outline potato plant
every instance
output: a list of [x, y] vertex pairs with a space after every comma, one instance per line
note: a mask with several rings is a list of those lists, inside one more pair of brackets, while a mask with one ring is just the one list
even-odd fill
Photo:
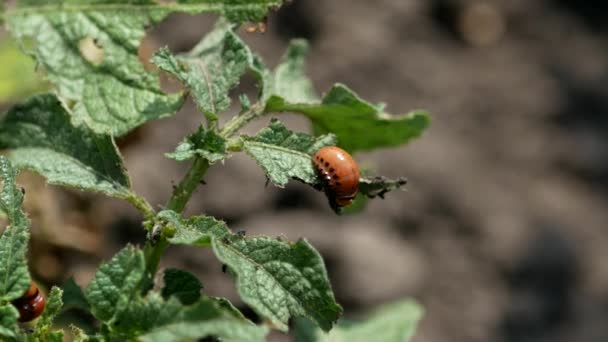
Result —
[[[383, 105], [374, 105], [362, 99], [345, 85], [337, 84], [319, 98], [305, 72], [306, 41], [293, 40], [277, 67], [271, 69], [238, 37], [239, 24], [261, 22], [269, 11], [282, 6], [282, 0], [179, 0], [170, 2], [150, 0], [21, 0], [2, 10], [5, 26], [24, 52], [31, 56], [52, 87], [52, 92], [30, 96], [0, 116], [0, 173], [0, 211], [8, 223], [0, 239], [0, 339], [8, 341], [63, 341], [64, 335], [80, 341], [185, 341], [211, 337], [223, 341], [264, 341], [271, 328], [286, 332], [295, 325], [299, 341], [408, 341], [422, 310], [410, 299], [385, 306], [361, 323], [336, 324], [344, 312], [334, 297], [322, 257], [305, 238], [292, 242], [278, 237], [237, 235], [219, 218], [204, 216], [185, 217], [181, 214], [210, 167], [222, 167], [233, 154], [243, 152], [255, 160], [272, 184], [281, 188], [294, 179], [310, 185], [312, 191], [324, 188], [310, 157], [323, 146], [338, 146], [351, 153], [401, 145], [420, 135], [430, 121], [422, 110], [399, 116], [386, 114]], [[144, 246], [127, 245], [109, 260], [102, 263], [90, 283], [83, 288], [72, 281], [48, 291], [46, 305], [39, 318], [29, 323], [19, 323], [19, 313], [15, 304], [31, 286], [27, 257], [30, 222], [21, 205], [28, 193], [17, 185], [15, 179], [20, 170], [28, 170], [44, 176], [49, 184], [100, 193], [127, 201], [141, 213], [147, 239]], [[190, 95], [201, 113], [200, 127], [195, 127], [167, 157], [191, 165], [161, 211], [154, 208], [146, 199], [134, 192], [115, 140], [149, 121], [173, 116], [180, 108]], [[167, 269], [158, 277], [160, 259], [171, 244], [210, 248], [233, 279], [239, 296], [263, 319], [261, 324], [253, 324], [227, 300], [203, 292], [200, 279], [185, 270]], [[144, 67], [138, 57], [138, 49], [146, 30], [174, 12], [197, 13], [211, 12], [220, 15], [215, 27], [188, 53], [175, 54], [163, 47], [153, 55], [154, 70]], [[255, 76], [259, 92], [255, 98], [239, 95], [240, 112], [223, 124], [217, 119], [231, 104], [229, 93], [246, 73]], [[404, 185], [404, 180], [373, 176], [361, 176], [358, 197], [380, 197]], [[54, 318], [70, 307], [90, 312], [97, 322], [87, 327], [74, 323], [66, 332], [53, 326]], [[286, 112], [302, 115], [311, 120], [312, 133], [295, 133], [274, 117]], [[183, 84], [183, 91], [167, 95], [160, 87], [159, 73], [167, 73]], [[239, 132], [250, 121], [271, 119], [267, 127], [250, 137]]]

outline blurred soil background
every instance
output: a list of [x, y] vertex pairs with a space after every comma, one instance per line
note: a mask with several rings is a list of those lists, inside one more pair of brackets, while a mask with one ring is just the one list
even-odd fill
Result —
[[[434, 122], [424, 136], [405, 147], [356, 155], [360, 164], [388, 177], [406, 176], [409, 180], [406, 192], [388, 193], [386, 200], [374, 199], [361, 215], [335, 216], [321, 193], [295, 182], [283, 190], [264, 185], [265, 177], [254, 161], [240, 154], [212, 168], [187, 209], [189, 214], [207, 213], [226, 220], [233, 230], [245, 229], [249, 235], [266, 234], [308, 238], [324, 256], [338, 301], [344, 306], [347, 318], [357, 319], [382, 304], [411, 295], [427, 308], [414, 342], [559, 341], [599, 342], [608, 340], [608, 70], [608, 3], [604, 1], [548, 0], [472, 1], [464, 0], [297, 0], [269, 17], [267, 34], [242, 34], [268, 65], [275, 65], [292, 37], [310, 39], [309, 73], [320, 93], [328, 90], [335, 81], [347, 84], [368, 101], [388, 103], [387, 111], [400, 114], [416, 108], [429, 109]], [[47, 186], [40, 177], [25, 173], [21, 179], [27, 191], [27, 208], [33, 219], [32, 272], [44, 285], [61, 284], [72, 275], [81, 286], [87, 285], [100, 261], [110, 257], [127, 242], [144, 243], [140, 217], [126, 202]], [[187, 167], [163, 157], [203, 119], [190, 102], [174, 118], [153, 122], [119, 141], [135, 190], [160, 208]], [[170, 248], [162, 267], [181, 267], [200, 275], [208, 295], [226, 296], [253, 317], [236, 296], [232, 282], [210, 252], [187, 248]], [[213, 24], [214, 16], [173, 15], [151, 32], [140, 51], [144, 57], [166, 44], [175, 52], [188, 51]], [[309, 125], [304, 119], [287, 114], [279, 117], [293, 130], [307, 131]], [[253, 79], [245, 79], [237, 92], [254, 94]], [[269, 122], [267, 118], [246, 128], [252, 134]], [[275, 340], [289, 339], [277, 333]]]

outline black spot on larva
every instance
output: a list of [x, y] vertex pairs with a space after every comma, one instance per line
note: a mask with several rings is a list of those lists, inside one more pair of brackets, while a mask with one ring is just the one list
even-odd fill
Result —
[[333, 173], [335, 171], [334, 168], [330, 168], [329, 171], [331, 173]]
[[334, 179], [338, 179], [339, 178], [337, 174], [336, 176], [334, 173], [333, 177]]
[[321, 160], [319, 161], [324, 162], [324, 159], [322, 158], [319, 159]]
[[324, 165], [326, 166], [324, 167], [329, 167], [329, 163], [327, 162], [326, 161]]

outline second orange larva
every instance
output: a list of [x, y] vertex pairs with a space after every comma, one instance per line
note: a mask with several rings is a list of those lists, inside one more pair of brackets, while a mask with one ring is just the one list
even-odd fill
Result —
[[28, 322], [36, 318], [41, 315], [45, 307], [46, 300], [42, 294], [39, 290], [35, 283], [32, 282], [28, 290], [24, 294], [23, 296], [16, 300], [12, 303], [18, 310], [20, 314], [19, 321], [22, 322]]
[[333, 208], [351, 205], [358, 191], [359, 179], [360, 176], [357, 164], [350, 154], [339, 147], [331, 146], [325, 147], [318, 150], [313, 157], [313, 161], [318, 174], [324, 184], [325, 192]]

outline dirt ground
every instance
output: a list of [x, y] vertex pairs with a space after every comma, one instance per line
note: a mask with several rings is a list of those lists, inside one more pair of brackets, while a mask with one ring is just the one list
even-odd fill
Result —
[[[409, 177], [408, 191], [389, 194], [385, 200], [374, 200], [360, 215], [339, 217], [331, 212], [322, 194], [295, 182], [283, 190], [264, 186], [264, 175], [249, 157], [238, 155], [211, 170], [189, 207], [188, 214], [204, 213], [225, 219], [233, 229], [246, 229], [248, 234], [266, 234], [308, 238], [324, 255], [338, 301], [344, 306], [347, 317], [357, 318], [383, 303], [403, 297], [416, 297], [427, 309], [414, 342], [559, 341], [599, 342], [608, 340], [608, 209], [608, 5], [601, 1], [547, 0], [474, 1], [386, 0], [298, 0], [270, 17], [268, 33], [244, 36], [270, 65], [275, 65], [291, 37], [303, 36], [311, 40], [309, 72], [320, 94], [337, 82], [345, 83], [371, 102], [386, 102], [388, 112], [401, 113], [420, 107], [430, 111], [433, 123], [423, 137], [405, 147], [357, 155], [360, 164], [375, 168], [380, 175]], [[122, 201], [45, 186], [39, 178], [27, 174], [29, 208], [34, 218], [33, 269], [38, 279], [50, 285], [74, 276], [81, 285], [87, 284], [99, 262], [115, 253], [126, 242], [142, 243], [144, 237], [137, 214]], [[167, 160], [162, 154], [171, 151], [186, 133], [193, 131], [202, 117], [190, 103], [174, 118], [152, 123], [120, 142], [136, 190], [160, 207], [171, 193], [171, 181], [179, 180], [187, 165]], [[230, 280], [208, 251], [172, 247], [162, 265], [183, 267], [200, 275], [207, 294], [226, 296], [242, 307]], [[176, 15], [151, 32], [149, 47], [167, 45], [176, 52], [188, 50], [212, 24], [213, 17]], [[293, 115], [279, 117], [295, 130], [308, 130], [307, 121]], [[268, 118], [247, 128], [252, 133], [269, 122]], [[249, 79], [240, 90], [252, 90]]]

